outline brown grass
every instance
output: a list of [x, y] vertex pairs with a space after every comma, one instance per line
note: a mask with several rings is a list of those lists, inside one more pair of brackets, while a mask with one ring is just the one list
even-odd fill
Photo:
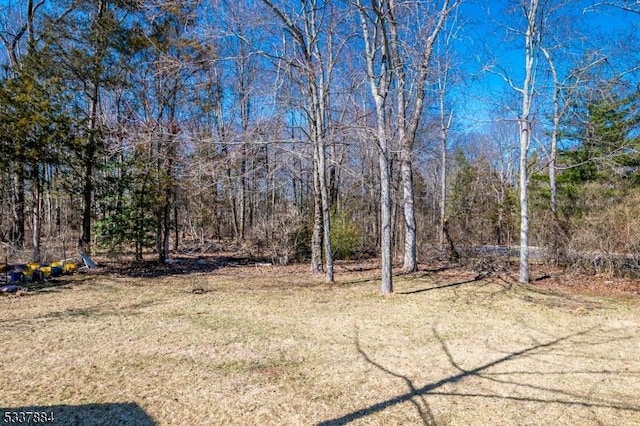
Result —
[[498, 277], [474, 281], [475, 273], [457, 270], [425, 271], [396, 279], [396, 295], [379, 297], [376, 270], [348, 263], [338, 268], [338, 284], [330, 287], [301, 267], [224, 267], [211, 272], [156, 278], [137, 278], [99, 275], [78, 275], [62, 285], [0, 298], [0, 407], [13, 411], [28, 410], [53, 411], [58, 424], [290, 425], [337, 424], [398, 425], [426, 424], [431, 425], [640, 425], [640, 310], [637, 301], [565, 294], [536, 285], [522, 286]]

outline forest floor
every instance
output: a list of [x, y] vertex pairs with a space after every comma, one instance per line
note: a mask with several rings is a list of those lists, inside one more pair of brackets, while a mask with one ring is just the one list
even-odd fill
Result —
[[427, 265], [415, 274], [395, 277], [395, 295], [379, 296], [379, 271], [373, 261], [338, 263], [335, 285], [324, 284], [323, 277], [309, 275], [307, 265], [276, 266], [239, 259], [201, 259], [175, 263], [166, 268], [108, 265], [98, 270], [57, 279], [20, 295], [0, 296], [0, 415], [9, 420], [29, 412], [48, 413], [59, 425], [185, 425], [208, 424], [253, 425], [488, 425], [640, 425], [640, 285], [638, 281], [564, 274], [554, 270], [535, 270], [533, 284], [519, 285], [509, 268], [482, 272], [445, 264]]

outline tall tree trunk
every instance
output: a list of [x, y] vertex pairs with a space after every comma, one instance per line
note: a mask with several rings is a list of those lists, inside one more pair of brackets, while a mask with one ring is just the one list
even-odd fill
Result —
[[32, 235], [33, 247], [33, 261], [39, 263], [41, 262], [41, 230], [42, 208], [42, 185], [40, 173], [40, 166], [36, 164], [33, 168], [34, 190], [33, 215], [32, 217], [33, 223]]
[[496, 238], [495, 240], [497, 245], [501, 245], [504, 244], [504, 240], [503, 236], [504, 232], [504, 221], [505, 199], [505, 192], [506, 192], [503, 173], [504, 172], [500, 171], [500, 179], [498, 192], [497, 196], [498, 200], [498, 214], [496, 228]]
[[379, 160], [380, 179], [381, 187], [380, 195], [381, 223], [381, 267], [382, 271], [381, 294], [389, 294], [393, 292], [392, 271], [392, 214], [391, 191], [391, 174], [389, 156], [389, 151], [384, 127], [379, 125], [378, 128], [378, 141], [380, 145]]
[[162, 252], [160, 258], [160, 263], [166, 263], [170, 256], [169, 254], [170, 250], [171, 221], [171, 208], [170, 197], [166, 202], [163, 210], [162, 239]]
[[445, 237], [446, 217], [447, 187], [447, 145], [448, 133], [453, 116], [452, 111], [447, 118], [446, 103], [446, 93], [448, 82], [449, 65], [446, 63], [443, 70], [440, 70], [441, 77], [438, 82], [439, 86], [439, 112], [440, 130], [439, 134], [441, 154], [440, 163], [440, 178], [439, 227], [439, 241], [441, 250], [445, 251], [447, 242]]
[[24, 244], [25, 232], [25, 198], [24, 175], [24, 164], [21, 162], [17, 162], [13, 176], [13, 195], [12, 206], [13, 218], [10, 238], [12, 243], [18, 248], [22, 248]]
[[[101, 73], [101, 62], [105, 53], [105, 48], [100, 44], [94, 58], [91, 86], [89, 113], [89, 124], [87, 145], [85, 149], [83, 185], [83, 204], [82, 227], [81, 237], [79, 242], [80, 250], [89, 254], [91, 251], [91, 235], [93, 202], [94, 178], [94, 167], [96, 160], [98, 137], [97, 139], [99, 98]], [[97, 14], [95, 20], [98, 23], [102, 21], [107, 4], [106, 0], [100, 0], [98, 6]]]
[[417, 242], [414, 197], [414, 190], [412, 162], [410, 157], [411, 153], [404, 149], [401, 154], [402, 158], [401, 163], [401, 182], [403, 190], [403, 211], [405, 235], [404, 236], [404, 260], [402, 272], [407, 273], [416, 272], [418, 268], [417, 263]]
[[521, 115], [518, 121], [520, 136], [520, 157], [519, 162], [520, 172], [519, 176], [520, 190], [520, 245], [519, 280], [522, 284], [530, 282], [529, 269], [529, 249], [528, 242], [529, 232], [528, 199], [528, 154], [531, 136], [531, 123], [530, 112], [533, 94], [535, 52], [540, 29], [537, 28], [538, 0], [531, 0], [527, 12], [527, 29], [525, 35], [525, 79], [521, 90], [522, 100], [522, 108]]
[[241, 241], [245, 241], [245, 232], [247, 211], [247, 180], [245, 176], [247, 172], [246, 161], [246, 147], [243, 146], [242, 151], [242, 158], [240, 166], [240, 187], [238, 205], [239, 210], [238, 217], [239, 237]]
[[179, 225], [178, 227], [179, 222], [178, 209], [176, 195], [174, 191], [174, 205], [173, 209], [174, 225], [174, 251], [178, 252], [179, 246]]
[[[248, 91], [249, 80], [251, 79], [250, 71], [250, 67], [246, 59], [248, 55], [245, 50], [245, 43], [240, 43], [240, 57], [237, 65], [238, 71], [238, 101], [240, 105], [241, 128], [244, 135], [248, 135], [250, 115], [251, 111], [251, 97]], [[240, 240], [244, 241], [246, 236], [247, 214], [248, 205], [247, 196], [247, 163], [248, 155], [247, 144], [245, 141], [240, 148], [241, 152], [240, 172], [239, 211], [238, 223]]]
[[[403, 194], [404, 252], [402, 273], [411, 273], [417, 271], [417, 245], [415, 211], [415, 202], [413, 182], [412, 158], [414, 142], [413, 134], [407, 134], [407, 106], [405, 97], [406, 83], [405, 62], [401, 55], [399, 44], [398, 24], [395, 17], [395, 0], [389, 0], [386, 4], [386, 12], [388, 16], [390, 32], [390, 55], [391, 69], [395, 76], [397, 83], [397, 114], [396, 123], [400, 148], [400, 175]], [[420, 84], [418, 90], [422, 90]]]
[[[231, 164], [227, 160], [226, 167], [227, 195], [230, 211], [231, 209], [231, 223], [233, 232], [233, 236], [235, 241], [240, 241], [240, 232], [238, 216], [237, 200], [237, 195], [234, 190], [234, 186], [233, 182], [235, 178], [233, 175], [233, 168]], [[226, 144], [223, 144], [222, 151], [225, 158], [229, 159], [229, 153]]]
[[[318, 200], [319, 196], [323, 233], [326, 281], [333, 282], [334, 278], [333, 256], [331, 247], [330, 200], [327, 178], [326, 153], [326, 140], [328, 124], [328, 104], [329, 95], [328, 88], [331, 72], [335, 64], [332, 59], [332, 45], [330, 32], [327, 33], [327, 39], [323, 39], [321, 28], [323, 17], [318, 15], [326, 5], [315, 0], [302, 2], [303, 9], [294, 21], [283, 9], [278, 8], [271, 0], [262, 1], [274, 12], [280, 21], [284, 24], [299, 50], [299, 56], [294, 60], [301, 65], [302, 80], [308, 101], [306, 107], [309, 135], [314, 151], [313, 156], [315, 165], [314, 182], [316, 197], [315, 204], [316, 214], [314, 232], [314, 239], [319, 226], [317, 218]], [[312, 255], [312, 270], [315, 270], [316, 258]], [[324, 55], [328, 46], [328, 60]], [[313, 240], [312, 251], [317, 241]], [[319, 46], [324, 41], [327, 45]]]
[[314, 221], [311, 245], [311, 269], [312, 273], [319, 273], [323, 271], [322, 262], [322, 237], [323, 233], [322, 218], [322, 202], [321, 197], [320, 182], [317, 169], [318, 165], [314, 160], [313, 172], [314, 186]]
[[[91, 253], [91, 237], [92, 215], [93, 182], [93, 172], [94, 160], [93, 149], [89, 146], [87, 149], [87, 159], [85, 159], [84, 180], [82, 194], [83, 203], [82, 226], [82, 232], [79, 244], [80, 250], [86, 253]], [[93, 145], [94, 142], [90, 141], [88, 145]], [[94, 139], [91, 136], [90, 139]]]
[[[160, 234], [159, 259], [160, 264], [165, 264], [170, 257], [170, 255], [171, 215], [171, 202], [173, 198], [173, 191], [172, 174], [173, 162], [171, 158], [169, 158], [165, 173], [167, 174], [167, 180], [164, 192], [164, 204], [161, 211]], [[171, 157], [173, 154], [171, 148], [167, 154]], [[168, 142], [173, 144], [173, 139]]]
[[[323, 73], [317, 78], [313, 72], [309, 79], [309, 91], [312, 97], [313, 109], [313, 121], [312, 126], [313, 130], [314, 160], [317, 166], [322, 216], [325, 269], [325, 280], [329, 283], [334, 283], [334, 267], [333, 254], [331, 244], [331, 203], [328, 185], [326, 149], [327, 119], [327, 106], [325, 103], [327, 96], [325, 83]], [[310, 28], [307, 29], [307, 37], [310, 38], [316, 35], [315, 21], [310, 21]], [[319, 57], [319, 53], [315, 56]]]
[[[378, 148], [378, 163], [380, 178], [380, 221], [381, 283], [381, 292], [384, 296], [393, 292], [392, 267], [392, 214], [391, 191], [391, 156], [387, 134], [386, 105], [386, 100], [391, 80], [391, 75], [389, 59], [389, 47], [386, 39], [382, 41], [375, 36], [379, 28], [370, 29], [370, 18], [366, 7], [362, 5], [362, 0], [358, 0], [358, 6], [360, 17], [360, 22], [364, 44], [364, 52], [366, 61], [367, 77], [375, 106], [376, 116], [376, 140]], [[380, 48], [383, 53], [376, 65], [376, 52]], [[373, 12], [379, 15], [382, 11], [376, 8]]]
[[307, 10], [309, 14], [304, 26], [306, 51], [305, 55], [308, 69], [306, 71], [308, 75], [309, 94], [311, 95], [312, 127], [314, 150], [314, 158], [317, 165], [321, 199], [323, 230], [323, 242], [325, 262], [325, 280], [329, 283], [334, 283], [334, 265], [331, 241], [331, 202], [328, 184], [327, 168], [326, 139], [328, 132], [329, 121], [328, 114], [328, 105], [329, 93], [325, 73], [330, 73], [329, 69], [334, 65], [331, 59], [332, 50], [330, 35], [328, 43], [329, 49], [329, 65], [322, 62], [323, 55], [320, 51], [318, 38], [319, 32], [317, 18], [317, 5], [313, 5]]
[[323, 228], [323, 233], [325, 265], [326, 282], [330, 283], [334, 282], [334, 271], [333, 256], [331, 244], [330, 211], [330, 202], [327, 184], [326, 167], [326, 154], [323, 141], [320, 137], [316, 143], [316, 162], [318, 165], [318, 177], [320, 188], [321, 204]]
[[558, 131], [560, 124], [560, 109], [559, 104], [561, 91], [560, 84], [554, 62], [548, 49], [543, 48], [541, 49], [550, 67], [553, 80], [553, 96], [552, 123], [550, 147], [550, 157], [548, 169], [550, 188], [550, 209], [554, 216], [557, 214], [557, 195], [556, 172], [557, 146]]
[[233, 189], [232, 185], [229, 185], [229, 200], [231, 211], [231, 220], [233, 235], [235, 242], [240, 241], [240, 236], [238, 216], [238, 211], [236, 199], [235, 195], [232, 191]]
[[449, 0], [443, 1], [433, 27], [424, 40], [419, 53], [419, 64], [416, 70], [415, 85], [415, 97], [413, 101], [413, 110], [409, 116], [407, 108], [407, 103], [411, 95], [407, 90], [407, 76], [408, 64], [405, 58], [406, 54], [400, 50], [401, 41], [396, 13], [398, 7], [395, 0], [390, 0], [382, 3], [389, 29], [389, 40], [384, 42], [389, 44], [387, 52], [390, 56], [391, 70], [397, 82], [397, 103], [398, 109], [396, 123], [400, 142], [401, 158], [401, 175], [403, 191], [403, 201], [405, 240], [403, 272], [408, 273], [417, 271], [417, 245], [415, 211], [415, 200], [413, 184], [412, 157], [418, 128], [423, 110], [426, 84], [431, 67], [431, 61], [434, 44], [451, 11], [457, 7], [460, 1], [454, 1], [452, 6]]
[[549, 162], [549, 170], [550, 192], [550, 209], [554, 216], [558, 215], [557, 214], [557, 188], [556, 169], [557, 147], [557, 134], [555, 131], [551, 139], [551, 152], [550, 154], [551, 158]]
[[528, 123], [520, 122], [520, 158], [519, 162], [520, 170], [519, 180], [520, 190], [520, 246], [519, 269], [519, 281], [522, 283], [528, 283], [530, 279], [529, 276], [529, 267], [528, 263], [529, 255], [528, 239], [529, 231], [528, 208], [528, 179], [527, 166], [529, 135]]
[[440, 181], [440, 200], [439, 207], [440, 211], [439, 218], [439, 237], [440, 249], [443, 250], [446, 248], [445, 231], [446, 221], [447, 181], [446, 179], [447, 175], [447, 138], [445, 126], [443, 125], [441, 129], [440, 141], [441, 143], [441, 158]]

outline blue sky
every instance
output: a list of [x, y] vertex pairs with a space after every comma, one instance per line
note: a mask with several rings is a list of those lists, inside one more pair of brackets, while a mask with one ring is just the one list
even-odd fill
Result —
[[[522, 25], [522, 14], [517, 6], [521, 0], [463, 0], [459, 10], [457, 37], [454, 55], [462, 73], [462, 80], [453, 93], [454, 97], [451, 101], [458, 121], [467, 127], [478, 128], [496, 115], [514, 119], [515, 109], [510, 116], [506, 111], [494, 112], [506, 105], [505, 98], [512, 101], [516, 94], [501, 78], [485, 69], [489, 63], [502, 68], [517, 86], [521, 84], [524, 58], [522, 37], [518, 37], [506, 29], [506, 25], [517, 27]], [[569, 46], [565, 49], [577, 58], [587, 49], [600, 51], [607, 56], [612, 73], [621, 72], [634, 64], [640, 63], [640, 41], [631, 49], [629, 45], [634, 42], [618, 43], [618, 39], [624, 35], [634, 33], [640, 36], [640, 14], [627, 13], [614, 8], [592, 7], [596, 0], [575, 0], [558, 15], [571, 18], [560, 23], [559, 30], [545, 28], [545, 42], [552, 41], [557, 36]], [[0, 0], [0, 10], [5, 5], [24, 3], [24, 0]], [[563, 61], [557, 67], [566, 74], [569, 65]], [[555, 5], [565, 0], [540, 0]], [[542, 78], [537, 82], [541, 88], [546, 84]], [[508, 13], [508, 8], [515, 9], [515, 13]], [[638, 78], [639, 72], [628, 76]], [[518, 102], [510, 102], [517, 108]], [[544, 99], [542, 94], [539, 99]]]
[[[493, 71], [501, 70], [517, 87], [522, 84], [524, 65], [524, 38], [508, 30], [506, 26], [522, 28], [524, 15], [519, 7], [515, 7], [520, 1], [501, 0], [495, 1], [467, 0], [459, 7], [460, 21], [465, 24], [460, 28], [456, 47], [459, 63], [465, 76], [463, 84], [456, 91], [454, 103], [458, 118], [468, 127], [479, 128], [492, 118], [514, 118], [518, 110], [496, 112], [495, 109], [503, 109], [505, 98], [514, 100], [517, 95], [500, 76], [486, 70], [487, 65], [493, 64]], [[554, 16], [549, 16], [550, 24], [544, 29], [543, 44], [548, 47], [561, 44], [557, 51], [558, 62], [557, 67], [561, 77], [567, 74], [571, 66], [564, 58], [580, 59], [585, 51], [597, 51], [607, 57], [611, 74], [620, 73], [640, 62], [640, 43], [630, 47], [633, 41], [619, 42], [632, 34], [640, 35], [640, 15], [602, 6], [593, 7], [594, 1], [575, 1]], [[539, 101], [544, 101], [543, 86], [549, 85], [545, 78], [545, 72], [541, 70], [538, 74]], [[627, 76], [639, 80], [637, 72]], [[543, 70], [547, 65], [542, 61]], [[560, 1], [552, 1], [556, 6]], [[510, 7], [513, 13], [507, 12]]]

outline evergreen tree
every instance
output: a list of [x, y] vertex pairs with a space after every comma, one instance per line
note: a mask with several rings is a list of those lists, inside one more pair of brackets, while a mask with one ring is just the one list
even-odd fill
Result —
[[[47, 167], [60, 165], [74, 147], [77, 130], [75, 123], [66, 107], [68, 99], [56, 78], [48, 78], [42, 70], [46, 68], [46, 64], [34, 50], [19, 70], [12, 77], [0, 82], [0, 157], [4, 159], [0, 164], [0, 168], [5, 172], [19, 172], [19, 180], [25, 179], [31, 190], [33, 210], [32, 217], [33, 257], [35, 261], [40, 261], [40, 244], [42, 199]], [[10, 238], [21, 245], [24, 235], [24, 229], [12, 229]]]
[[583, 191], [590, 186], [598, 186], [603, 194], [612, 199], [619, 197], [626, 190], [640, 183], [640, 96], [639, 91], [626, 92], [610, 83], [603, 89], [588, 97], [584, 101], [573, 106], [573, 122], [565, 126], [564, 139], [568, 146], [560, 152], [560, 163], [563, 170], [559, 177], [563, 211], [565, 215], [575, 215], [579, 216], [592, 206]]
[[68, 12], [58, 17], [50, 16], [45, 21], [42, 42], [45, 46], [44, 51], [52, 62], [52, 70], [66, 83], [68, 92], [73, 94], [73, 106], [84, 125], [82, 133], [82, 142], [78, 147], [76, 169], [79, 176], [83, 205], [79, 245], [81, 250], [90, 252], [92, 219], [94, 212], [94, 193], [99, 174], [101, 154], [105, 147], [105, 121], [101, 119], [102, 105], [101, 100], [106, 91], [126, 86], [126, 82], [123, 77], [130, 66], [132, 57], [139, 47], [140, 26], [137, 22], [135, 15], [138, 3], [131, 1], [118, 1], [100, 0], [96, 2], [82, 1], [68, 5], [58, 5], [67, 8]]

